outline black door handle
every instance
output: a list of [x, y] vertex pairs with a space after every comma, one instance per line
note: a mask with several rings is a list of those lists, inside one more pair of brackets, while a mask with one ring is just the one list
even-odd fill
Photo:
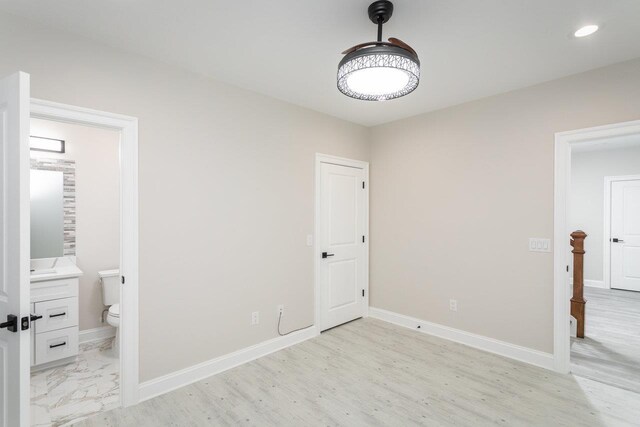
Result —
[[43, 316], [34, 314], [31, 314], [30, 317], [30, 321], [32, 322], [37, 320], [43, 318]]
[[611, 242], [618, 243], [624, 242], [624, 240], [616, 238], [612, 238], [611, 240], [613, 241]]
[[2, 323], [0, 323], [0, 329], [2, 328], [6, 328], [10, 331], [13, 332], [17, 332], [18, 320], [17, 316], [9, 314], [8, 316], [7, 314], [7, 321]]
[[322, 252], [322, 258], [324, 259], [328, 257], [334, 256], [336, 254], [330, 254], [326, 252]]

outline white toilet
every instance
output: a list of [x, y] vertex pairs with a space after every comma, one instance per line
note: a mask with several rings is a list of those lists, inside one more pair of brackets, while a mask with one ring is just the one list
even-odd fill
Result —
[[98, 272], [102, 287], [103, 305], [109, 306], [107, 318], [107, 323], [116, 328], [116, 335], [113, 347], [114, 352], [117, 354], [118, 350], [119, 340], [120, 309], [120, 279], [119, 270], [108, 270]]

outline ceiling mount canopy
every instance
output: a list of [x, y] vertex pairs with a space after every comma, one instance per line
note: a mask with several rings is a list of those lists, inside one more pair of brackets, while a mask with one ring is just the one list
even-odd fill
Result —
[[389, 38], [387, 43], [382, 41], [382, 27], [391, 17], [393, 13], [393, 4], [386, 0], [380, 0], [372, 3], [368, 9], [369, 18], [378, 28], [376, 41], [358, 44], [342, 52], [345, 56], [340, 62], [338, 67], [337, 84], [338, 88], [343, 94], [356, 99], [375, 101], [382, 101], [396, 98], [409, 94], [418, 86], [420, 75], [420, 63], [416, 51], [407, 44], [396, 38]]

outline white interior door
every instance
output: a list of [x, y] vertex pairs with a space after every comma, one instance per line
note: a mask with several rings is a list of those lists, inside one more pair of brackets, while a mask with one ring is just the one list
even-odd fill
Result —
[[[17, 73], [0, 80], [0, 155], [1, 169], [0, 178], [1, 230], [3, 243], [0, 249], [0, 321], [6, 327], [0, 328], [0, 427], [29, 426], [29, 374], [30, 364], [29, 297], [30, 278], [29, 261], [29, 232], [29, 124], [30, 110], [29, 77], [26, 73]], [[10, 316], [15, 316], [16, 326], [6, 324], [12, 321]], [[26, 318], [26, 326], [21, 320]]]
[[612, 181], [611, 194], [611, 288], [640, 291], [640, 180], [632, 180], [628, 181]]
[[366, 207], [365, 172], [363, 168], [352, 167], [327, 163], [320, 163], [320, 188], [319, 247], [321, 252], [319, 263], [320, 295], [320, 318], [321, 330], [325, 330], [363, 316], [366, 311], [366, 279], [367, 271], [365, 238], [367, 215]]

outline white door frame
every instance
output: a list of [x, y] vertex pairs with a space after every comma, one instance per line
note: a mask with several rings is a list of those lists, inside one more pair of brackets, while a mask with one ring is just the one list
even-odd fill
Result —
[[125, 407], [137, 404], [139, 400], [139, 352], [138, 283], [138, 122], [138, 118], [36, 99], [31, 99], [31, 117], [120, 130], [120, 273], [126, 280], [121, 289], [121, 312], [120, 337], [121, 341], [120, 366], [120, 385], [121, 405]]
[[603, 249], [603, 273], [604, 287], [610, 290], [611, 286], [611, 241], [611, 188], [613, 182], [640, 180], [640, 175], [627, 175], [623, 176], [604, 176], [604, 212]]
[[569, 274], [566, 269], [570, 264], [570, 238], [567, 232], [567, 224], [569, 216], [569, 199], [571, 180], [571, 151], [573, 145], [606, 138], [617, 137], [640, 134], [640, 120], [563, 132], [555, 134], [554, 206], [554, 369], [559, 372], [567, 374], [570, 370], [570, 327], [569, 323], [571, 286]]
[[316, 336], [321, 333], [321, 295], [320, 262], [322, 250], [320, 243], [320, 204], [321, 194], [320, 190], [321, 176], [321, 164], [325, 163], [349, 167], [361, 168], [364, 172], [365, 188], [365, 245], [364, 249], [365, 253], [365, 276], [364, 280], [365, 292], [365, 310], [364, 317], [369, 316], [369, 244], [370, 240], [369, 229], [369, 163], [364, 161], [356, 160], [324, 154], [316, 153], [315, 160], [315, 210], [314, 259], [314, 282], [315, 304], [314, 324]]

